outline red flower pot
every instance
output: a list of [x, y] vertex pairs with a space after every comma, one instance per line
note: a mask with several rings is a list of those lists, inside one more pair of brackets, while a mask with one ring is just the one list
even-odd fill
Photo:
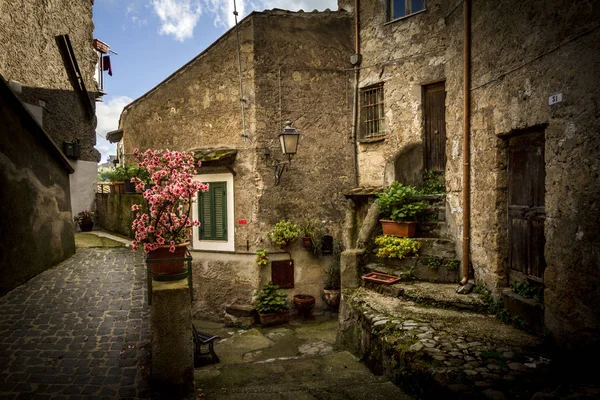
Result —
[[[151, 269], [152, 275], [171, 275], [184, 273], [186, 269], [184, 259], [186, 255], [186, 250], [190, 242], [186, 242], [175, 246], [175, 252], [170, 252], [169, 250], [170, 246], [166, 245], [148, 253], [148, 258]], [[153, 261], [155, 260], [162, 260], [160, 261]], [[181, 259], [179, 260], [173, 260], [175, 259]]]

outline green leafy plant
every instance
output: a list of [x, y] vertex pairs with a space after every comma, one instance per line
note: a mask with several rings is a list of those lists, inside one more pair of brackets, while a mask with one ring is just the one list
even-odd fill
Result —
[[279, 286], [270, 281], [267, 285], [263, 287], [261, 291], [255, 291], [254, 294], [257, 298], [255, 306], [257, 311], [262, 314], [276, 313], [289, 310], [289, 305], [287, 301], [287, 295], [278, 292]]
[[429, 258], [427, 264], [428, 267], [434, 270], [436, 270], [443, 265], [443, 258], [434, 256]]
[[268, 233], [268, 237], [273, 244], [281, 246], [286, 246], [297, 239], [299, 236], [299, 229], [297, 225], [287, 220], [282, 220], [277, 223], [274, 227], [272, 231]]
[[403, 259], [409, 256], [417, 254], [421, 246], [421, 242], [410, 238], [399, 238], [394, 236], [382, 235], [375, 238], [375, 243], [378, 247], [377, 256], [384, 258], [390, 258]]
[[305, 219], [300, 222], [299, 228], [304, 238], [309, 238], [310, 242], [309, 249], [314, 255], [318, 257], [322, 254], [322, 239], [325, 232], [323, 225], [319, 220], [315, 219]]
[[339, 242], [334, 242], [332, 257], [332, 259], [325, 271], [325, 276], [324, 289], [329, 290], [339, 290], [341, 287], [341, 254], [343, 251], [343, 247]]
[[542, 300], [542, 292], [541, 288], [532, 285], [527, 281], [520, 281], [513, 283], [512, 288], [513, 292], [525, 298], [533, 299], [538, 302]]
[[268, 264], [268, 257], [267, 250], [265, 249], [258, 249], [256, 252], [256, 259], [255, 257], [256, 264], [260, 267], [266, 267]]
[[422, 184], [420, 192], [423, 194], [441, 194], [445, 193], [445, 180], [444, 173], [440, 171], [424, 170], [422, 173], [423, 184]]
[[418, 190], [412, 186], [404, 185], [396, 181], [391, 184], [387, 189], [378, 195], [378, 201], [380, 205], [380, 216], [398, 222], [414, 220], [416, 216], [423, 212], [427, 207], [427, 203], [423, 201], [416, 201], [412, 199], [419, 194]]
[[450, 271], [452, 270], [456, 270], [459, 268], [460, 262], [459, 260], [454, 259], [449, 261], [445, 264], [446, 269]]

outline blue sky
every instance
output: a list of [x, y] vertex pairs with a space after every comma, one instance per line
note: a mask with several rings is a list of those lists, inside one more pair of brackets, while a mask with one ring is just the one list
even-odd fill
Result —
[[[105, 73], [105, 90], [108, 94], [97, 105], [98, 126], [96, 130], [97, 138], [96, 148], [102, 153], [102, 162], [105, 162], [109, 154], [115, 154], [116, 147], [104, 139], [107, 132], [118, 128], [118, 119], [124, 106], [149, 90], [202, 51], [234, 25], [233, 0], [96, 0], [93, 8], [94, 36], [108, 44], [118, 55], [111, 54], [112, 76]], [[275, 8], [310, 11], [314, 10], [337, 9], [337, 0], [236, 0], [239, 20], [254, 10], [260, 11]]]

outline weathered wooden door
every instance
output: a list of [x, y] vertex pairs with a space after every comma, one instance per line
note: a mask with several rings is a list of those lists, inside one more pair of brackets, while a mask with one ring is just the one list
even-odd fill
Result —
[[544, 148], [544, 130], [534, 132], [509, 138], [508, 189], [508, 223], [510, 281], [526, 277], [542, 282], [545, 267], [544, 252], [545, 237], [544, 232], [545, 208], [545, 171]]
[[440, 82], [424, 86], [424, 169], [431, 171], [444, 171], [446, 164], [445, 99], [445, 82]]

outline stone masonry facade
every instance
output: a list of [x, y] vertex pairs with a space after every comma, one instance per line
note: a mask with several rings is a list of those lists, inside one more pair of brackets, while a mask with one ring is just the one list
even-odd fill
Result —
[[[205, 180], [212, 176], [231, 178], [234, 200], [231, 227], [225, 254], [211, 252], [210, 247], [194, 253], [195, 315], [209, 316], [214, 319], [223, 319], [224, 306], [233, 303], [250, 304], [252, 292], [272, 279], [270, 267], [259, 269], [254, 262], [256, 249], [268, 248], [273, 260], [294, 259], [295, 285], [287, 294], [305, 293], [315, 296], [318, 306], [324, 307], [321, 296], [325, 269], [331, 256], [316, 258], [297, 243], [284, 251], [270, 244], [266, 235], [279, 220], [288, 219], [298, 223], [306, 217], [324, 222], [328, 234], [341, 242], [345, 212], [343, 194], [353, 186], [352, 143], [347, 133], [350, 129], [352, 110], [351, 74], [349, 60], [351, 52], [351, 15], [345, 12], [294, 12], [273, 10], [252, 13], [238, 24], [244, 104], [245, 130], [242, 126], [236, 32], [232, 29], [156, 87], [125, 108], [120, 120], [126, 163], [132, 162], [133, 148], [189, 150], [225, 149], [238, 151], [234, 161], [225, 166], [212, 166], [207, 162], [200, 170], [199, 180]], [[301, 135], [297, 153], [281, 178], [279, 185], [274, 182], [274, 162], [283, 161], [278, 136], [288, 119]]]
[[[471, 258], [476, 280], [496, 292], [509, 284], [507, 219], [508, 139], [535, 129], [544, 131], [545, 169], [545, 273], [543, 277], [546, 327], [554, 337], [567, 346], [598, 344], [599, 319], [598, 266], [600, 244], [594, 230], [600, 225], [600, 214], [595, 200], [600, 192], [600, 140], [595, 133], [600, 122], [597, 108], [600, 80], [595, 72], [599, 62], [598, 20], [600, 7], [589, 2], [574, 3], [556, 0], [551, 2], [485, 1], [471, 2], [471, 154], [470, 161], [471, 187]], [[457, 241], [457, 251], [461, 254], [462, 230], [463, 102], [463, 2], [427, 1], [423, 12], [386, 22], [386, 0], [359, 3], [360, 66], [359, 88], [384, 83], [386, 140], [358, 145], [359, 185], [387, 185], [397, 178], [397, 159], [408, 146], [421, 146], [423, 139], [423, 86], [433, 82], [445, 82], [447, 220], [451, 236]], [[563, 101], [549, 106], [549, 96], [562, 93]], [[343, 1], [339, 5], [350, 12], [354, 9], [355, 2]]]

